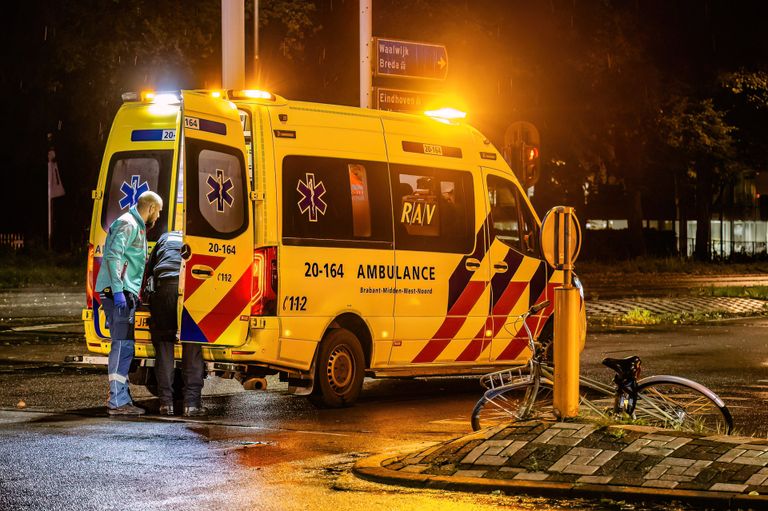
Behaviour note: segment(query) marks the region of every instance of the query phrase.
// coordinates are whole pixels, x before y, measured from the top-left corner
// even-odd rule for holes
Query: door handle
[[[209,267],[201,265],[193,266],[190,273],[195,278],[201,279],[205,279],[209,278],[213,276],[213,269]]]
[[[479,260],[474,258],[468,258],[465,262],[465,268],[470,271],[475,271],[479,269],[481,265]]]
[[[508,264],[507,263],[502,261],[503,262],[494,263],[494,270],[498,273],[502,273],[506,272],[509,268]]]

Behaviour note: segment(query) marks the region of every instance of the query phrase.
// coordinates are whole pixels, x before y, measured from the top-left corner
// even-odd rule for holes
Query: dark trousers
[[[174,358],[174,348],[178,329],[177,320],[178,279],[160,280],[151,298],[150,307],[150,330],[155,353],[155,375],[158,387],[158,395],[162,404],[173,405]],[[185,406],[201,406],[201,394],[204,382],[204,363],[200,344],[182,343],[182,373],[184,401]]]

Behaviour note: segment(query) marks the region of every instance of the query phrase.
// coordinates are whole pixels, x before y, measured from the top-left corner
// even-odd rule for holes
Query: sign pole
[[[371,108],[372,67],[370,62],[371,56],[372,26],[372,0],[359,0],[360,13],[359,30],[360,74],[360,108]]]
[[[581,238],[580,228],[573,207],[558,206],[550,210],[545,216],[541,229],[542,251],[548,263],[555,269],[563,272],[563,285],[554,290],[554,384],[553,403],[555,412],[560,419],[576,418],[579,408],[579,374],[580,368],[579,357],[581,329],[580,324],[580,314],[581,298],[579,289],[572,285],[573,267],[580,248]]]

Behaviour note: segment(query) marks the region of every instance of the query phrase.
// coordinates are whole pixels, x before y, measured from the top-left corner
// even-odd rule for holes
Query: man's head
[[[137,211],[144,221],[148,229],[153,227],[158,219],[163,207],[163,200],[157,193],[150,191],[145,191],[139,197],[137,203]]]

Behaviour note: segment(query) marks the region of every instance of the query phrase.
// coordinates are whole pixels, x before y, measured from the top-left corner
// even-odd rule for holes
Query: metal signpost
[[[555,289],[554,326],[554,409],[560,418],[571,418],[578,415],[579,399],[579,337],[580,329],[579,320],[580,298],[579,290],[572,285],[573,264],[579,253],[581,242],[581,230],[573,207],[558,206],[548,211],[543,220],[541,230],[541,246],[544,257],[554,269],[563,271],[563,286]]]
[[[444,45],[381,38],[374,38],[376,61],[374,66],[375,76],[383,76],[407,78],[416,78],[436,80],[444,80],[447,75],[447,51]]]

